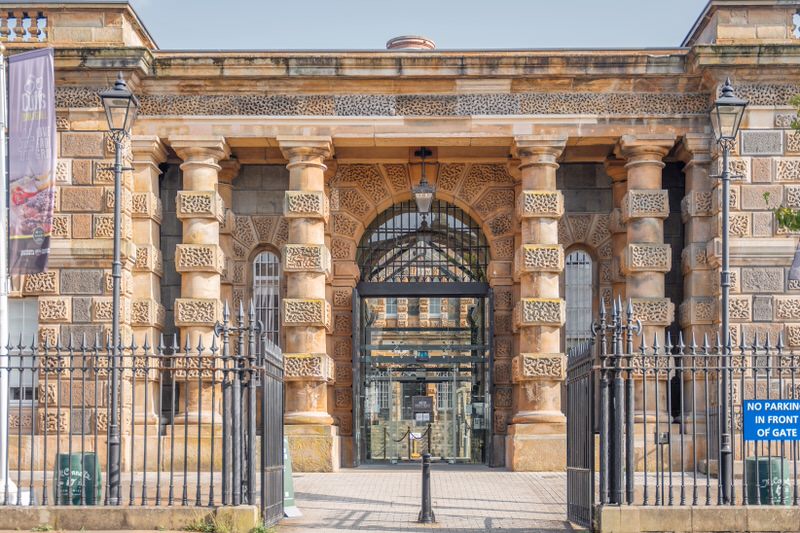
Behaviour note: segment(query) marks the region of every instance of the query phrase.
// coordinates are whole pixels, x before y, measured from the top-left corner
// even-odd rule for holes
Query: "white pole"
[[[9,412],[9,376],[8,367],[9,363],[6,345],[9,335],[8,297],[9,287],[8,264],[8,228],[7,189],[8,180],[6,165],[7,100],[5,49],[0,43],[0,503],[16,503],[17,489],[10,478],[8,471],[8,434]],[[4,494],[7,488],[9,494]]]

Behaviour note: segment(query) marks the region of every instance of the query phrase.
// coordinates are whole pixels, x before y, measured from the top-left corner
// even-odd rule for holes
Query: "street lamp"
[[[423,215],[429,213],[434,197],[435,190],[427,181],[425,170],[425,158],[432,155],[432,151],[424,147],[414,152],[414,156],[421,158],[421,177],[419,185],[413,188],[412,191],[417,207],[417,211]]]
[[[748,102],[734,96],[733,88],[728,77],[723,85],[721,97],[716,100],[711,115],[716,141],[722,150],[722,169],[720,177],[722,184],[722,260],[720,281],[721,289],[721,330],[723,350],[721,383],[722,395],[720,418],[723,427],[720,437],[721,465],[719,469],[724,503],[730,503],[731,495],[733,462],[732,457],[731,428],[732,421],[728,420],[730,411],[728,390],[729,386],[728,369],[730,365],[731,344],[729,322],[730,271],[729,260],[730,179],[729,164],[730,152],[736,140],[745,110]]]
[[[121,191],[122,171],[122,143],[129,135],[139,110],[139,102],[135,95],[129,90],[120,71],[113,88],[100,93],[110,132],[115,148],[114,179],[114,229],[112,275],[112,327],[111,390],[110,415],[108,441],[108,482],[109,486],[108,503],[112,505],[119,505],[120,499],[120,426],[118,409],[119,403],[119,360],[121,355],[120,322],[119,312],[120,306],[121,260],[121,213],[122,195]]]

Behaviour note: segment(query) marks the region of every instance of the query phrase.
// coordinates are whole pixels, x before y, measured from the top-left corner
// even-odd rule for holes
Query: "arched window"
[[[265,337],[268,341],[276,345],[280,345],[280,263],[276,254],[268,251],[263,251],[256,256],[253,262],[253,300],[257,319],[263,324]]]
[[[584,251],[578,250],[568,254],[565,263],[564,283],[566,304],[565,342],[567,350],[575,345],[590,339],[594,297],[593,274],[593,262],[589,254]]]

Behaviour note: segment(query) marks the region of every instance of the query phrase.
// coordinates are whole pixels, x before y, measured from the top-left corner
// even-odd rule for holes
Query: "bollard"
[[[423,523],[431,523],[435,522],[435,516],[432,507],[430,485],[431,453],[426,453],[422,455],[422,496],[421,509],[418,518],[418,522]]]

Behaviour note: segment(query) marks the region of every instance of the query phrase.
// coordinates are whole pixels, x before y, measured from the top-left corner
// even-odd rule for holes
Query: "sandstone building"
[[[127,2],[5,5],[0,34],[10,54],[47,45],[55,48],[59,153],[53,251],[47,272],[13,280],[12,329],[54,344],[74,336],[103,334],[110,328],[113,189],[113,150],[98,95],[121,71],[143,105],[125,154],[123,193],[123,335],[201,337],[209,345],[224,302],[253,302],[270,340],[282,346],[286,372],[285,423],[297,469],[319,470],[406,455],[404,446],[384,444],[408,431],[420,436],[430,422],[441,457],[526,470],[564,469],[565,420],[561,404],[567,346],[586,339],[599,303],[629,297],[650,338],[670,328],[700,337],[718,326],[720,249],[719,161],[708,110],[726,76],[749,105],[732,162],[731,222],[733,281],[730,315],[737,333],[784,333],[787,344],[800,348],[800,282],[787,280],[799,238],[775,226],[774,207],[800,207],[800,134],[791,128],[796,112],[789,100],[800,91],[798,3],[778,0],[711,0],[679,47],[659,49],[603,50],[445,51],[424,39],[395,40],[389,50],[361,52],[287,52],[161,51]],[[35,419],[29,404],[54,400],[30,374],[13,383],[11,427],[57,424],[74,428],[72,420]],[[141,423],[171,424],[162,411],[157,383],[147,376],[136,387],[154,390]],[[429,215],[419,213],[411,192],[420,182],[423,170],[436,195]],[[417,420],[413,397],[432,397],[433,411]],[[96,404],[91,420],[99,425],[103,407]]]

